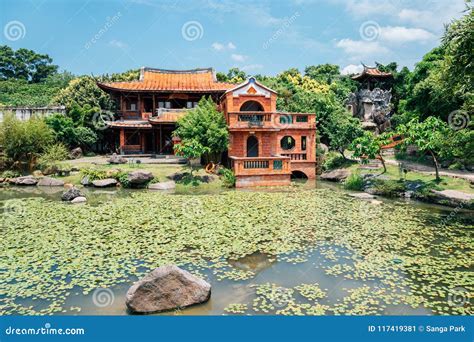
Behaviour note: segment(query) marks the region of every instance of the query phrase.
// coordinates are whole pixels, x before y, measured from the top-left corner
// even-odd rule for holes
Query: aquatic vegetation
[[[237,314],[241,314],[245,313],[247,309],[247,305],[245,304],[229,304],[224,310],[225,312],[230,313]]]
[[[287,290],[274,283],[256,286],[254,303],[248,303],[252,314],[381,314],[387,305],[407,304],[413,307],[423,306],[439,314],[472,314],[471,297],[474,289],[472,267],[474,244],[472,227],[444,220],[441,215],[400,203],[373,205],[326,189],[306,190],[297,189],[288,192],[247,192],[231,191],[216,195],[172,195],[159,193],[135,192],[128,197],[117,197],[97,205],[72,206],[64,203],[37,198],[24,199],[22,210],[2,213],[2,238],[0,242],[0,268],[3,274],[0,283],[0,314],[50,314],[68,311],[64,304],[69,295],[78,292],[88,294],[99,287],[109,288],[143,275],[161,265],[176,264],[203,278],[211,271],[218,280],[241,281],[254,277],[256,272],[235,268],[231,262],[254,253],[262,253],[280,261],[291,263],[304,262],[310,254],[318,252],[328,263],[321,266],[327,275],[368,283],[362,286],[345,290],[345,298],[337,303],[329,303],[325,295],[334,289],[322,289],[316,284],[302,284]],[[450,301],[453,288],[465,288],[467,299],[460,305]]]

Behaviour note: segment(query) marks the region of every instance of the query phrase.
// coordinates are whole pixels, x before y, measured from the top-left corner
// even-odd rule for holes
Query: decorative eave
[[[224,93],[226,94],[232,92],[233,92],[246,86],[250,83],[253,83],[260,87],[265,89],[266,90],[275,94],[277,94],[278,93],[274,90],[264,85],[257,81],[254,77],[250,77],[245,81],[238,85],[233,87],[234,88],[229,89]]]
[[[136,128],[151,129],[152,125],[147,121],[141,120],[128,120],[124,121],[110,121],[106,122],[108,127],[113,128]]]

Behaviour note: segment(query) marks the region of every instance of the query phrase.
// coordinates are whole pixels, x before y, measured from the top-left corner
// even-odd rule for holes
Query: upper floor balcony
[[[229,129],[272,129],[276,130],[285,129],[316,129],[316,115],[313,113],[296,113],[274,112],[260,112],[262,111],[252,112],[245,111],[243,112],[228,112],[228,123]]]
[[[118,115],[121,120],[148,120],[152,123],[173,123],[177,122],[179,118],[183,117],[189,109],[185,108],[157,108],[154,113],[152,111],[126,110],[118,111]]]

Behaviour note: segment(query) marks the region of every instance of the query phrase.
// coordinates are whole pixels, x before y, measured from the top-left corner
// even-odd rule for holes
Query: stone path
[[[406,161],[402,161],[391,159],[385,159],[387,165],[397,165],[401,162],[403,163],[404,167],[410,170],[432,175],[435,175],[435,168],[430,166],[425,165],[413,162]],[[440,176],[446,176],[450,177],[463,179],[468,180],[472,185],[474,182],[474,174],[473,172],[458,170],[450,170],[440,169],[439,172]]]

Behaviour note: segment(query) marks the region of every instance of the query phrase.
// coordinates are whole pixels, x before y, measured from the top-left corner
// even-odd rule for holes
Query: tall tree
[[[39,54],[31,50],[21,48],[15,51],[8,46],[4,45],[0,47],[0,80],[19,79],[27,80],[32,83],[36,83],[44,81],[47,77],[55,74],[58,70],[58,66],[52,64],[52,60],[47,54]]]

